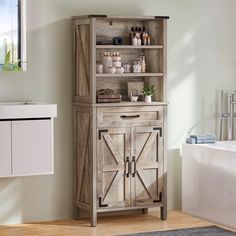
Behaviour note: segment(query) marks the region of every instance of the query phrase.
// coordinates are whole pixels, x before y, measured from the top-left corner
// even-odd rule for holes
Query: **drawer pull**
[[[131,115],[129,116],[125,115],[121,115],[120,118],[125,119],[131,119],[138,118],[141,116],[139,115]]]

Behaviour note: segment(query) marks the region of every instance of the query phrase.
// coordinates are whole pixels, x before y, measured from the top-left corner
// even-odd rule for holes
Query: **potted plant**
[[[10,55],[11,57],[11,51],[9,50],[6,54],[4,60],[3,70],[4,72],[9,71],[22,71],[22,69],[20,65],[19,66],[20,60],[17,61],[13,63],[11,61]]]
[[[152,100],[151,101],[151,96],[153,96],[156,90],[155,89],[155,85],[154,85],[150,87],[144,87],[142,91],[143,94],[145,99],[145,102],[151,102]]]

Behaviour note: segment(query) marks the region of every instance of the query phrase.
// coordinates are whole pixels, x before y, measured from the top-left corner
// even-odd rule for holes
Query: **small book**
[[[97,98],[100,99],[120,99],[123,97],[119,94],[113,94],[111,95],[97,95]]]
[[[116,98],[110,99],[112,98],[108,99],[110,98],[98,98],[97,101],[99,103],[117,103],[122,101],[121,98]]]

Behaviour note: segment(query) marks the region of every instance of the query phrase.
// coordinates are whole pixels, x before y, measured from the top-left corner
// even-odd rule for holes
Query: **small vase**
[[[145,102],[149,102],[148,103],[152,102],[151,97],[152,96],[145,96]]]

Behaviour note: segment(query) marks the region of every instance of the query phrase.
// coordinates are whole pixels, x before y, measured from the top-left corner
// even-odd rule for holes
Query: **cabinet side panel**
[[[83,24],[81,25],[75,25],[74,29],[75,31],[75,43],[74,47],[75,53],[75,58],[74,62],[75,64],[75,75],[74,73],[75,79],[75,100],[82,102],[89,102],[90,100],[90,25],[88,24]]]
[[[90,115],[89,111],[86,111],[76,110],[75,115],[76,113],[75,121],[76,119],[76,135],[75,140],[76,144],[75,146],[76,178],[76,205],[79,207],[80,203],[89,204],[90,202],[90,177],[89,164],[90,166],[89,159],[89,146],[90,134],[89,136],[90,128]]]
[[[5,177],[11,175],[11,122],[9,121],[1,121],[0,124],[0,148],[1,152],[0,157],[0,177]]]

